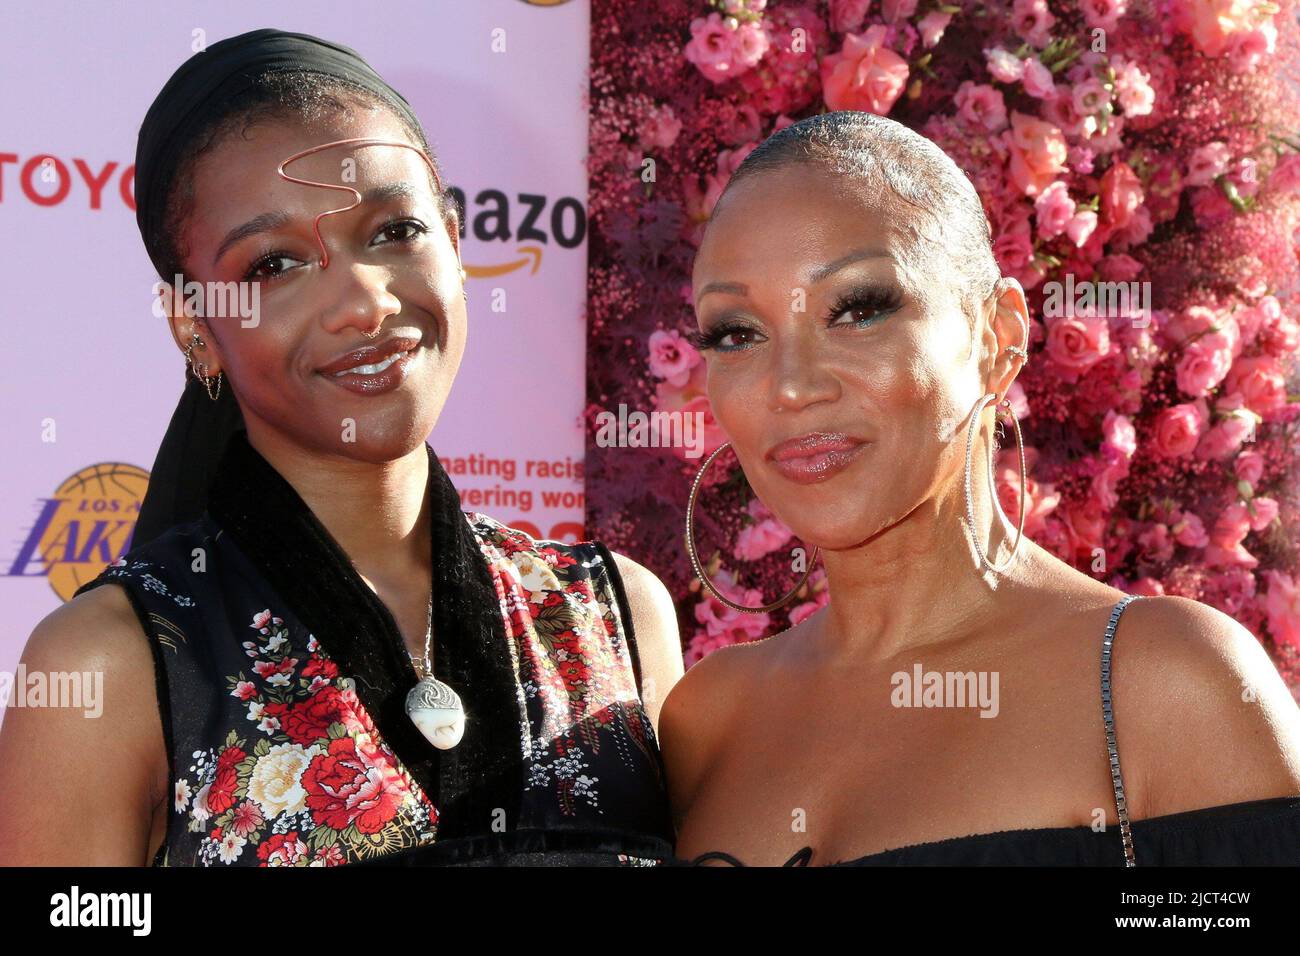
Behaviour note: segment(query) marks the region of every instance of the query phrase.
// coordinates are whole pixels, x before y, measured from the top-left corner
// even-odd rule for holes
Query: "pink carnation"
[[[1019,36],[1032,45],[1039,48],[1045,47],[1050,41],[1050,31],[1056,20],[1049,10],[1046,0],[1014,0],[1012,11],[1012,27]]]
[[[1127,0],[1081,0],[1079,6],[1089,27],[1101,29],[1108,32],[1113,31],[1118,27],[1119,18],[1127,11]]]
[[[954,103],[961,119],[972,126],[981,126],[989,132],[999,132],[1007,126],[1007,115],[1002,93],[993,87],[986,84],[976,84],[968,80],[960,85],[954,98]]]
[[[691,370],[700,363],[701,357],[697,350],[674,328],[668,331],[658,330],[652,332],[649,338],[649,358],[648,363],[651,373],[677,387],[683,387],[689,378]]]
[[[720,14],[714,11],[706,18],[696,18],[690,25],[692,37],[684,50],[686,59],[697,67],[710,82],[718,84],[743,73],[757,64],[767,50],[769,42],[766,34],[757,23],[746,21],[733,29],[726,26]]]

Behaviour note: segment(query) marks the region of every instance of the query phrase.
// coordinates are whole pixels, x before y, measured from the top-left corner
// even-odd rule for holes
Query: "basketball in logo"
[[[41,518],[47,525],[39,531],[38,554],[47,566],[50,585],[63,601],[69,600],[80,586],[93,578],[128,549],[148,483],[149,473],[139,467],[122,463],[102,463],[85,467],[60,485]]]

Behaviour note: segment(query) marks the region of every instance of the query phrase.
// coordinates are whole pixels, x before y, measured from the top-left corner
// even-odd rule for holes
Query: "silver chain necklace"
[[[465,725],[465,714],[461,698],[451,687],[434,677],[431,658],[432,614],[433,603],[431,593],[427,613],[427,623],[423,659],[411,654],[412,663],[423,663],[423,674],[418,682],[408,693],[405,704],[407,714],[428,741],[438,749],[445,750],[455,747],[463,737]]]

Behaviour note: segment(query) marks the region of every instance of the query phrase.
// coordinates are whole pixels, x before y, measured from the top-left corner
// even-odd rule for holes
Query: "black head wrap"
[[[135,164],[136,219],[149,256],[163,281],[172,282],[162,240],[167,196],[184,147],[224,104],[250,87],[257,76],[268,71],[309,71],[342,78],[377,94],[418,131],[421,127],[409,104],[352,49],[313,36],[267,28],[256,30],[216,42],[183,63],[166,83],[147,112],[139,132]],[[212,476],[230,436],[244,425],[231,389],[222,388],[216,401],[211,400],[200,383],[187,369],[185,387],[158,453],[133,537],[133,545],[144,544],[176,524],[199,518],[204,509]]]

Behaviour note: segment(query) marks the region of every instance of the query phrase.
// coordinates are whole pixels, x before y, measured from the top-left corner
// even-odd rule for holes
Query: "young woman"
[[[711,404],[755,493],[811,548],[821,548],[831,595],[830,605],[780,636],[719,650],[694,666],[666,700],[661,729],[681,857],[735,864],[1135,864],[1300,863],[1300,711],[1256,639],[1233,620],[1204,604],[1175,597],[1131,598],[1073,569],[1021,535],[995,505],[988,461],[995,413],[1027,358],[1029,317],[1020,284],[998,273],[980,200],[966,177],[936,146],[893,121],[863,113],[832,113],[799,122],[775,134],[746,158],[718,203],[694,265],[693,288]],[[992,690],[985,700],[919,699],[907,693],[917,672],[963,677],[965,688]]]
[[[672,834],[655,731],[657,701],[683,669],[671,600],[651,573],[595,543],[540,542],[478,513],[467,513],[426,438],[438,419],[465,348],[467,321],[457,211],[410,106],[352,50],[308,36],[261,29],[216,44],[185,62],[160,93],[141,127],[136,172],[139,223],[148,252],[163,280],[256,284],[261,305],[255,318],[183,308],[177,288],[170,329],[187,361],[187,389],[165,440],[132,550],[37,626],[23,656],[28,671],[103,671],[106,701],[98,721],[56,709],[11,710],[0,735],[0,860],[14,864],[324,865],[359,863],[658,863],[670,857]]]

